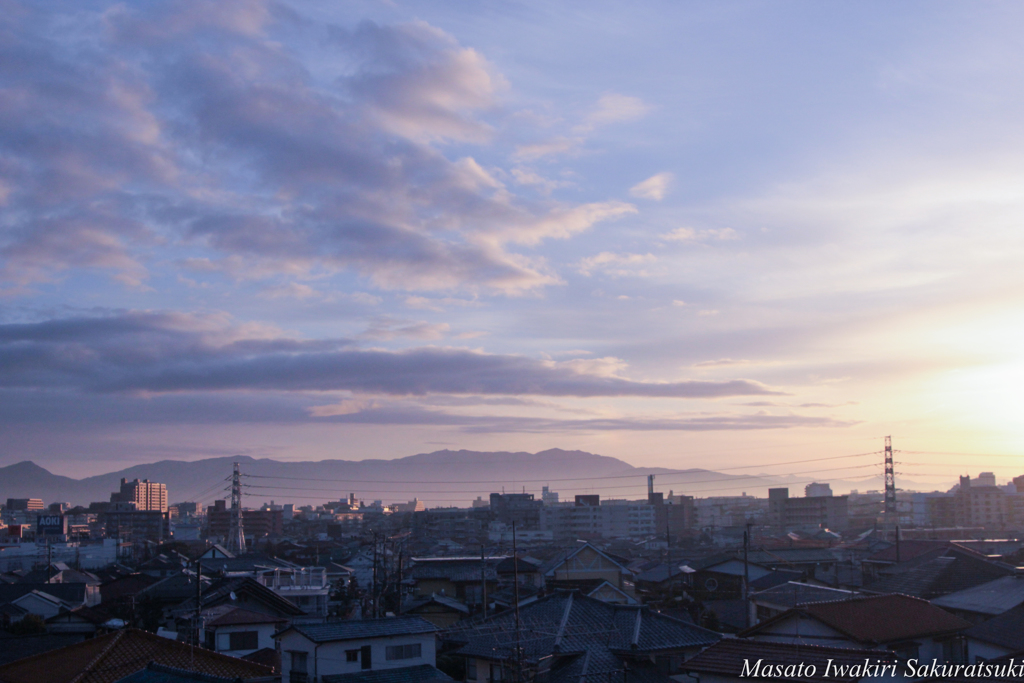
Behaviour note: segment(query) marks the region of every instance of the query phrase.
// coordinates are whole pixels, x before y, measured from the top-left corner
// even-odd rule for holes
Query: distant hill
[[[46,502],[67,501],[74,505],[107,500],[122,479],[145,479],[166,484],[171,502],[201,499],[205,503],[228,496],[226,489],[234,461],[240,463],[244,476],[246,504],[254,506],[272,500],[278,503],[318,504],[347,497],[350,492],[363,501],[403,502],[418,497],[430,507],[445,505],[467,505],[479,495],[486,500],[490,492],[531,492],[539,497],[542,484],[571,501],[574,494],[593,493],[605,498],[645,498],[647,474],[656,474],[656,491],[710,495],[735,495],[742,491],[763,496],[767,487],[776,484],[774,478],[728,475],[701,469],[680,471],[661,468],[638,468],[618,459],[580,451],[552,449],[536,453],[516,452],[439,451],[390,460],[335,460],[288,462],[242,456],[189,461],[166,460],[78,480],[56,475],[28,461],[0,468],[0,497],[38,497]]]

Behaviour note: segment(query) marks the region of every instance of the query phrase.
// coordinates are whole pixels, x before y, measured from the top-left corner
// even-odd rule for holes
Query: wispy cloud
[[[663,199],[670,184],[673,178],[673,174],[668,172],[664,172],[655,175],[637,184],[630,189],[630,195],[634,197],[659,201]]]

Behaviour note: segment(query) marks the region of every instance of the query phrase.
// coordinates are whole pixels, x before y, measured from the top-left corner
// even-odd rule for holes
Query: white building
[[[275,645],[274,633],[287,624],[287,619],[253,611],[224,605],[203,612],[207,647],[222,654],[238,657],[242,657],[264,648],[274,649]]]
[[[436,626],[417,616],[401,616],[381,619],[294,625],[275,635],[281,659],[283,683],[314,683],[326,676],[430,665],[436,666]]]

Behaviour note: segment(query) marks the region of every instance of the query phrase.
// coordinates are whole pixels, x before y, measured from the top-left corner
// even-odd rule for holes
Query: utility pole
[[[886,527],[891,528],[895,527],[898,523],[898,519],[893,454],[891,440],[891,436],[885,436],[884,465],[884,480],[885,484],[884,503],[884,515]]]
[[[743,595],[745,612],[745,622],[748,629],[751,625],[749,598],[749,554],[750,534],[752,523],[748,521],[745,528],[743,537],[744,559]]]
[[[242,490],[240,468],[239,463],[235,462],[233,468],[231,495],[231,514],[228,547],[232,552],[243,553],[246,548],[244,534],[244,529],[242,509]]]
[[[487,614],[487,598],[486,575],[485,546],[481,543],[481,590],[482,610],[483,616],[486,620]]]
[[[516,534],[516,526],[514,520],[512,526],[513,558],[514,582],[515,618],[516,660],[515,683],[522,683],[522,655],[521,644],[519,596],[518,565]]]

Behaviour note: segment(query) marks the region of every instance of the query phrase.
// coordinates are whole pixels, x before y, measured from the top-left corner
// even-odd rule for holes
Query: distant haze
[[[416,496],[432,508],[447,505],[468,506],[478,495],[487,501],[490,492],[532,493],[540,500],[542,485],[560,494],[563,501],[581,493],[598,494],[603,498],[645,499],[647,494],[647,474],[655,474],[655,491],[705,497],[741,494],[765,496],[768,486],[791,486],[791,495],[802,496],[806,478],[734,475],[699,469],[680,472],[656,468],[638,468],[616,459],[585,452],[553,449],[536,453],[441,451],[391,460],[288,462],[245,457],[208,459],[190,462],[164,461],[79,480],[58,476],[28,462],[0,468],[0,497],[38,497],[47,502],[66,501],[77,504],[108,500],[121,478],[137,478],[167,484],[170,502],[197,501],[208,504],[218,498],[228,498],[226,489],[233,462],[239,462],[243,473],[245,504],[253,508],[272,500],[278,504],[315,505],[343,499],[353,492],[360,501],[406,502]],[[849,490],[849,481],[821,479],[831,482],[836,494]],[[881,477],[875,482],[860,481],[861,490],[880,487]]]

